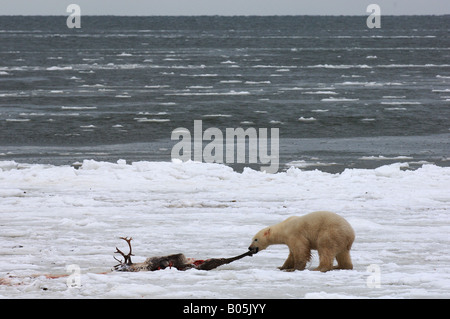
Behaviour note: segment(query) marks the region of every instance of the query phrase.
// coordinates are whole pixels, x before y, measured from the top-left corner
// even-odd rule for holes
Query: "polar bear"
[[[304,270],[311,257],[311,250],[317,250],[319,255],[319,265],[315,270],[325,272],[334,269],[352,269],[353,267],[350,255],[350,250],[355,237],[354,231],[349,223],[342,217],[334,213],[326,211],[320,211],[307,214],[303,216],[292,216],[281,222],[263,229],[256,234],[253,238],[249,249],[253,254],[275,244],[286,244],[289,248],[289,255],[284,264],[279,269],[287,271]],[[336,258],[338,265],[333,267],[334,258]]]

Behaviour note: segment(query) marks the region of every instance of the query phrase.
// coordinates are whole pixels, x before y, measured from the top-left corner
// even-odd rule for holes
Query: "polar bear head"
[[[270,237],[271,229],[272,228],[268,227],[267,228],[260,230],[252,239],[251,245],[250,245],[248,249],[253,253],[256,253],[267,248],[271,243],[269,239]]]

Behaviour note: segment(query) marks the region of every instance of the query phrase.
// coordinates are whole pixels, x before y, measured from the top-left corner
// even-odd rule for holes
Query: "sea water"
[[[450,155],[450,108],[449,16],[409,16],[383,17],[382,29],[368,29],[365,17],[326,17],[300,16],[278,17],[84,17],[80,29],[68,29],[65,17],[1,16],[0,21],[0,159],[32,163],[67,164],[86,159],[109,161],[171,161],[171,149],[177,142],[171,140],[171,132],[180,126],[192,130],[195,120],[202,120],[204,128],[280,128],[280,172],[291,166],[337,172],[349,167],[371,168],[403,159],[415,168],[427,162],[448,167]],[[251,166],[244,163],[234,169]]]

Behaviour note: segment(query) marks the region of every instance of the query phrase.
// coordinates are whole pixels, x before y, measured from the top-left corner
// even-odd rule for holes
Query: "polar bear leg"
[[[318,271],[325,272],[330,270],[333,269],[333,261],[335,256],[334,255],[332,250],[328,249],[320,249],[319,251],[318,249],[319,257],[319,265],[318,267],[314,269],[314,271]]]
[[[294,267],[294,260],[292,252],[290,250],[288,257],[284,263],[281,267],[277,267],[281,270],[293,269]]]
[[[350,251],[348,250],[344,250],[346,251],[341,252],[336,255],[336,259],[338,263],[339,264],[335,267],[333,268],[338,269],[353,269],[352,260],[351,262]]]
[[[291,249],[290,247],[290,252],[288,257],[283,265],[284,266],[279,267],[280,270],[291,271],[300,270],[304,270],[308,261],[311,259],[311,254],[310,250],[303,245],[301,244],[295,246]]]

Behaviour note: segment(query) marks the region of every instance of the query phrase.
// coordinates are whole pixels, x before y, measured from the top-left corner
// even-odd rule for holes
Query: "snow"
[[[124,159],[114,163],[85,160],[79,170],[71,167],[0,161],[0,297],[7,298],[409,298],[450,298],[450,220],[449,215],[450,193],[450,168],[426,164],[411,171],[406,163],[397,163],[373,169],[347,169],[339,174],[303,170],[293,167],[284,172],[269,174],[248,169],[239,174],[225,165],[190,162],[143,162],[127,163]],[[119,236],[133,236],[133,262],[143,262],[147,257],[180,253],[192,258],[231,257],[245,252],[255,232],[292,215],[302,215],[317,210],[331,210],[345,217],[355,229],[356,239],[351,252],[354,270],[339,270],[323,273],[311,271],[318,263],[317,252],[305,271],[283,272],[277,269],[284,261],[288,254],[287,246],[272,246],[257,254],[210,271],[168,269],[152,272],[125,273],[109,271],[117,263],[113,257],[116,246],[125,252],[129,249]],[[50,279],[47,274],[70,276]],[[69,283],[79,280],[73,289]]]

